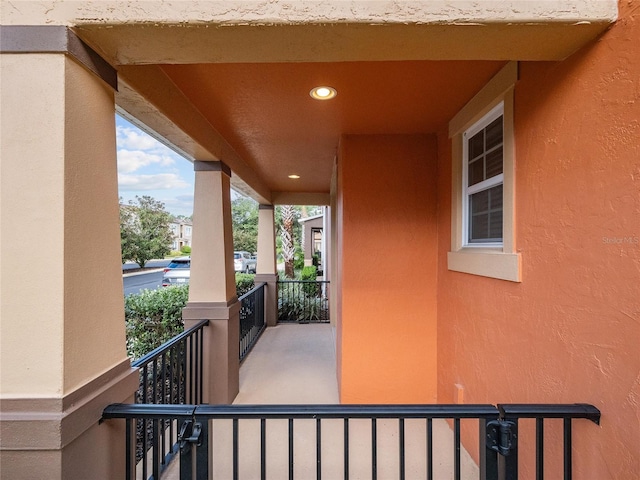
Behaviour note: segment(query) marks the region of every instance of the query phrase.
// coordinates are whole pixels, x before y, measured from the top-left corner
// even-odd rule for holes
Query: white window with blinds
[[[504,106],[502,102],[474,125],[463,133],[463,237],[465,246],[501,246],[503,241],[503,130]]]
[[[522,257],[516,246],[515,132],[514,121],[514,91],[518,76],[518,62],[509,62],[449,121],[449,133],[452,149],[451,247],[447,259],[448,270],[516,282],[522,282]]]

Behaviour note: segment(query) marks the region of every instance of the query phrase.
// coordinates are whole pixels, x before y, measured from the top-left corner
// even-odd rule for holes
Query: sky
[[[164,203],[166,210],[174,215],[192,216],[193,210],[194,186],[193,164],[153,138],[120,116],[116,114],[116,128],[119,195],[126,204],[137,196],[147,195]]]

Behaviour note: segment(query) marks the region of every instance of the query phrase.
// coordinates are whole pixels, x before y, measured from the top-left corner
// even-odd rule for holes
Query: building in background
[[[171,248],[172,251],[180,251],[183,246],[191,246],[193,225],[191,220],[174,216],[170,224],[170,228],[173,235],[173,242]]]
[[[328,207],[323,207],[323,213],[305,218],[301,218],[297,221],[302,224],[302,245],[304,257],[304,265],[307,266],[315,265],[318,269],[319,274],[327,278],[329,273],[325,271],[328,256],[327,249],[327,243],[325,240],[325,230],[327,230]]]

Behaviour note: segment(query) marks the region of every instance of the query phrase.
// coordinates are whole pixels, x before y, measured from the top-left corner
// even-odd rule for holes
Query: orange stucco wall
[[[621,2],[619,23],[595,42],[561,63],[520,63],[520,79],[515,88],[516,171],[516,247],[522,255],[523,283],[514,283],[447,271],[447,252],[450,246],[451,146],[444,129],[439,136],[439,176],[438,395],[439,403],[453,402],[455,383],[463,386],[466,403],[592,403],[603,411],[601,428],[587,421],[574,421],[574,479],[640,479],[640,51],[640,10],[629,2]],[[548,472],[557,472],[561,461],[557,452],[547,451]],[[522,478],[532,478],[532,462],[521,463]]]
[[[338,163],[338,214],[341,224],[339,255],[339,268],[342,274],[339,285],[338,362],[342,403],[427,403],[436,401],[436,274],[437,258],[435,169],[437,149],[435,136],[399,136],[347,136],[342,139]]]

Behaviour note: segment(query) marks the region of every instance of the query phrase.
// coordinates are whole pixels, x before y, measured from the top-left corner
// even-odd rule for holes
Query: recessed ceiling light
[[[293,179],[299,179],[300,177],[301,176],[294,174],[290,174],[292,175],[288,175],[288,178]]]
[[[320,100],[328,100],[333,98],[337,95],[337,91],[333,88],[328,86],[320,86],[313,88],[310,92],[310,96],[315,99]]]

